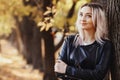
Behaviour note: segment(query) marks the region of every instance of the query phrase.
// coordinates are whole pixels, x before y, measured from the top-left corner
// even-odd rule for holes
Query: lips
[[[88,23],[81,23],[81,25],[86,25]]]
[[[86,22],[81,22],[81,24],[86,24]]]

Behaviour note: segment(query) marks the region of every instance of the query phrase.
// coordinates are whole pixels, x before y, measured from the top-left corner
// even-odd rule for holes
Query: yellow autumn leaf
[[[44,20],[45,22],[51,19],[49,18],[51,17],[48,17],[44,18]]]
[[[54,20],[54,19],[51,18],[50,21],[52,23],[56,22]]]
[[[52,11],[53,14],[57,12],[56,11],[58,10],[54,9]]]
[[[51,8],[50,7],[46,7],[48,11],[51,11]]]
[[[46,26],[41,26],[40,31],[43,31],[44,30]]]
[[[51,26],[52,28],[53,24],[52,23],[48,23],[47,25],[46,23],[46,31],[48,31]]]
[[[39,26],[45,26],[47,25],[43,22],[40,22],[36,25]]]
[[[51,11],[47,11],[42,15],[47,15],[51,13]]]
[[[53,14],[56,13],[57,10],[55,6],[52,7],[52,12]]]

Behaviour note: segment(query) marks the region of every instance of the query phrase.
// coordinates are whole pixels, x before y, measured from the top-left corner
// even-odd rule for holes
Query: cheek
[[[93,23],[93,20],[91,19],[86,20],[90,23]]]
[[[93,26],[94,26],[92,19],[88,20],[88,23]]]

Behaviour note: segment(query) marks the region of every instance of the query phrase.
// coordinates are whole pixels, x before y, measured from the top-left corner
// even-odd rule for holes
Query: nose
[[[81,16],[81,19],[79,20],[84,21],[86,20],[85,16]]]

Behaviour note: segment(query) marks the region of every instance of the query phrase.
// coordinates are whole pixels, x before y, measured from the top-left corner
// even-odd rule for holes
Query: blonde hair
[[[101,44],[104,42],[103,39],[108,39],[108,34],[107,23],[105,13],[102,6],[100,4],[96,3],[87,3],[82,6],[81,7],[78,12],[78,18],[76,22],[76,26],[78,30],[79,34],[78,38],[79,36],[79,40],[80,38],[81,40],[80,39],[81,43],[84,37],[83,31],[84,30],[80,29],[79,24],[79,15],[80,9],[86,6],[90,7],[92,10],[92,16],[93,24],[96,29],[95,36],[95,40]],[[81,44],[80,41],[79,44]],[[78,42],[77,43],[78,45]]]

